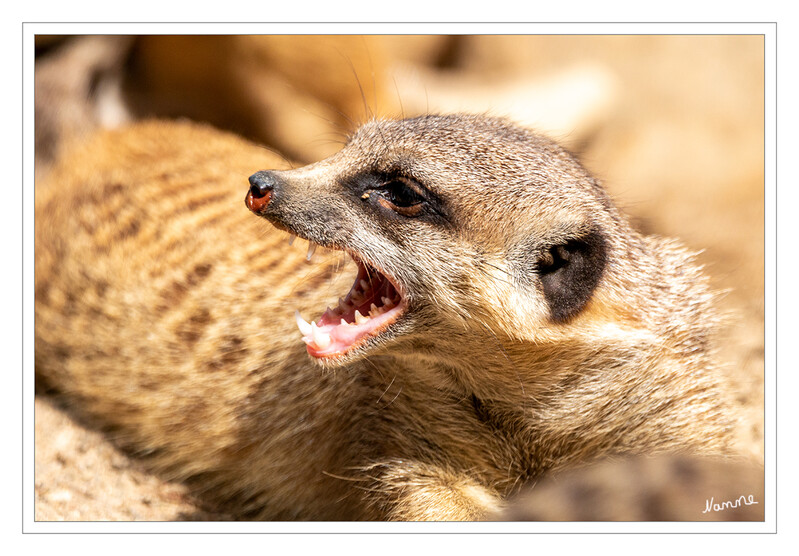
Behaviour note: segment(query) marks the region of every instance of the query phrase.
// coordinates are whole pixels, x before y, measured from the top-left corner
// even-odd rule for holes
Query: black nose
[[[249,177],[250,188],[250,192],[254,198],[263,198],[273,190],[277,182],[277,178],[271,171],[260,171]]]

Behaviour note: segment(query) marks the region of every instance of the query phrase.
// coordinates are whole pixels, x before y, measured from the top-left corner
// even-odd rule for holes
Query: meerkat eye
[[[384,184],[377,190],[380,196],[378,200],[381,206],[408,217],[416,216],[421,213],[426,201],[419,191],[419,186],[409,179],[400,177],[392,179]]]

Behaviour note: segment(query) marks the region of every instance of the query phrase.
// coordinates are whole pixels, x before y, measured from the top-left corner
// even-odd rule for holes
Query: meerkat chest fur
[[[709,343],[716,320],[707,283],[691,254],[673,241],[643,237],[630,226],[599,183],[567,152],[551,141],[500,119],[463,114],[366,123],[333,157],[299,169],[257,171],[244,189],[239,183],[263,151],[234,138],[188,124],[148,125],[104,135],[57,168],[37,200],[37,377],[65,391],[88,414],[115,428],[139,452],[151,453],[154,466],[190,481],[203,479],[202,492],[217,491],[219,500],[244,499],[247,516],[291,518],[473,519],[486,516],[521,483],[551,469],[612,454],[685,450],[717,454],[727,450],[730,426]],[[274,227],[308,241],[314,265]],[[117,230],[95,215],[124,216]]]

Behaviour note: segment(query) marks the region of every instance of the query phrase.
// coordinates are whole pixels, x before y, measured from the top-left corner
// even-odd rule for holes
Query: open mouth
[[[336,308],[329,308],[314,322],[309,323],[304,320],[298,310],[295,314],[297,324],[310,355],[319,358],[338,357],[348,353],[369,339],[379,335],[405,311],[405,303],[399,291],[388,277],[375,268],[353,257],[358,267],[358,272],[353,285],[345,297],[340,299]]]

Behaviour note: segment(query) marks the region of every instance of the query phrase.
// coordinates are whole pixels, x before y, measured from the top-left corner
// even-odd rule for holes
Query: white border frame
[[[776,336],[774,327],[776,312],[776,23],[520,23],[487,24],[473,23],[439,23],[431,24],[379,23],[304,24],[296,23],[147,23],[25,23],[23,27],[23,287],[23,426],[23,533],[457,533],[776,533]],[[323,34],[329,34],[603,34],[648,35],[653,34],[684,35],[763,35],[765,39],[765,170],[766,260],[765,273],[766,308],[765,401],[766,521],[761,523],[682,523],[533,523],[529,522],[471,523],[229,522],[37,522],[34,518],[33,436],[34,432],[33,305],[34,248],[33,165],[34,138],[33,123],[33,93],[34,35],[39,34]]]

